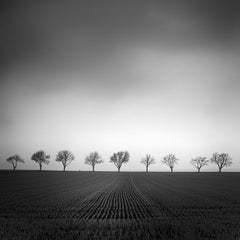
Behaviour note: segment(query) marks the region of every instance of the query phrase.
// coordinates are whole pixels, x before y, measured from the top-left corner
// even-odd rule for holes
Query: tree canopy
[[[197,168],[198,172],[200,172],[200,169],[204,166],[208,165],[209,161],[206,157],[202,157],[201,156],[197,157],[191,160],[190,162],[193,166]]]
[[[232,164],[232,160],[228,154],[229,153],[224,153],[218,154],[220,153],[214,153],[211,158],[210,161],[218,166],[219,170],[220,173],[222,169],[222,168],[231,166]]]
[[[66,150],[61,150],[63,151],[59,151],[56,157],[56,161],[59,162],[61,162],[63,165],[63,171],[65,171],[66,167],[73,161],[75,157],[74,156],[70,151]]]
[[[130,155],[129,155],[128,151],[123,151],[115,153],[114,153],[112,157],[110,158],[110,162],[114,163],[114,164],[117,168],[119,173],[120,171],[120,169],[123,163],[127,163],[129,160]]]
[[[150,165],[155,163],[155,159],[149,154],[145,154],[147,155],[143,158],[142,159],[140,162],[146,166],[146,172],[148,172],[148,169]]]
[[[95,169],[95,165],[98,164],[103,163],[103,159],[101,157],[98,153],[97,151],[93,151],[95,152],[91,152],[85,159],[85,164],[91,165],[92,166],[92,170],[94,173]]]
[[[25,162],[20,156],[16,154],[16,155],[11,156],[5,160],[8,162],[11,164],[12,164],[13,168],[14,171],[17,167],[18,163],[24,163]]]
[[[50,161],[48,160],[50,157],[50,155],[48,155],[42,150],[36,152],[32,155],[31,160],[32,160],[39,164],[40,168],[40,172],[42,169],[42,165],[45,164],[49,164]]]
[[[162,160],[162,163],[168,165],[170,168],[172,173],[173,171],[174,165],[176,164],[178,160],[174,154],[170,154],[166,155]]]

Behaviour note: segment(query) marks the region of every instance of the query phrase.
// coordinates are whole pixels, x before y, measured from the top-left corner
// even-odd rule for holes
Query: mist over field
[[[62,166],[55,162],[57,151],[66,149],[73,152],[76,158],[67,170],[91,170],[84,162],[84,158],[92,151],[97,150],[105,160],[96,170],[116,171],[115,167],[108,161],[113,152],[128,150],[130,154],[130,162],[122,167],[122,171],[145,171],[144,167],[138,162],[148,152],[156,158],[156,164],[150,167],[150,171],[169,171],[168,167],[159,162],[166,154],[173,153],[180,159],[175,171],[196,171],[189,163],[191,158],[201,155],[209,158],[213,152],[228,152],[233,160],[233,165],[224,171],[240,171],[239,135],[240,129],[240,80],[240,51],[240,18],[238,1],[197,0],[143,1],[80,1],[68,0],[54,1],[24,1],[2,1],[0,5],[1,52],[0,61],[0,169],[7,169],[11,167],[5,160],[8,156],[18,153],[25,159],[25,164],[19,165],[18,169],[39,169],[30,159],[35,151],[42,149],[51,155],[50,162],[44,169],[61,170]],[[204,171],[218,171],[215,165],[204,167]]]

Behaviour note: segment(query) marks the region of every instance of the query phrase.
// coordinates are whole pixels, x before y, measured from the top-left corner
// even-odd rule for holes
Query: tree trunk
[[[92,172],[96,171],[95,170],[95,166],[93,164],[92,168]]]
[[[200,168],[198,168],[198,173],[200,173]]]
[[[42,171],[42,165],[40,163],[40,171]]]
[[[148,172],[148,167],[146,167],[146,172]]]
[[[171,171],[172,174],[173,171],[173,167],[170,167]]]
[[[13,170],[14,172],[17,166],[16,163],[15,165],[13,161],[12,163],[13,167]]]
[[[67,166],[63,165],[63,171],[65,172],[66,167]]]
[[[118,172],[120,172],[120,168],[118,168]]]
[[[221,173],[222,168],[219,168],[219,173]]]

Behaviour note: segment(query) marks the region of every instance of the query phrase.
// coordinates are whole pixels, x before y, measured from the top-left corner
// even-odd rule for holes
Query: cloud
[[[77,151],[81,147],[82,154],[88,154],[92,147],[109,154],[117,148],[129,148],[134,152],[149,149],[154,152],[175,150],[188,159],[194,152],[202,150],[207,151],[223,147],[230,149],[237,155],[236,133],[239,129],[239,56],[239,32],[235,29],[239,26],[238,5],[233,1],[198,1],[168,1],[107,1],[103,4],[97,1],[41,1],[37,2],[23,1],[12,5],[6,4],[1,10],[3,14],[1,23],[2,35],[1,55],[0,124],[1,146],[4,156],[16,149],[27,155],[37,147],[46,148],[53,153],[58,148],[72,147]]]

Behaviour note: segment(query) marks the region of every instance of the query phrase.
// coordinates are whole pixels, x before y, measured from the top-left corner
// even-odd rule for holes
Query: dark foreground
[[[27,239],[31,240],[38,239],[141,239],[227,239],[240,240],[240,173],[155,173],[122,173],[98,172],[94,173],[88,172],[14,172],[0,171],[0,239]]]

